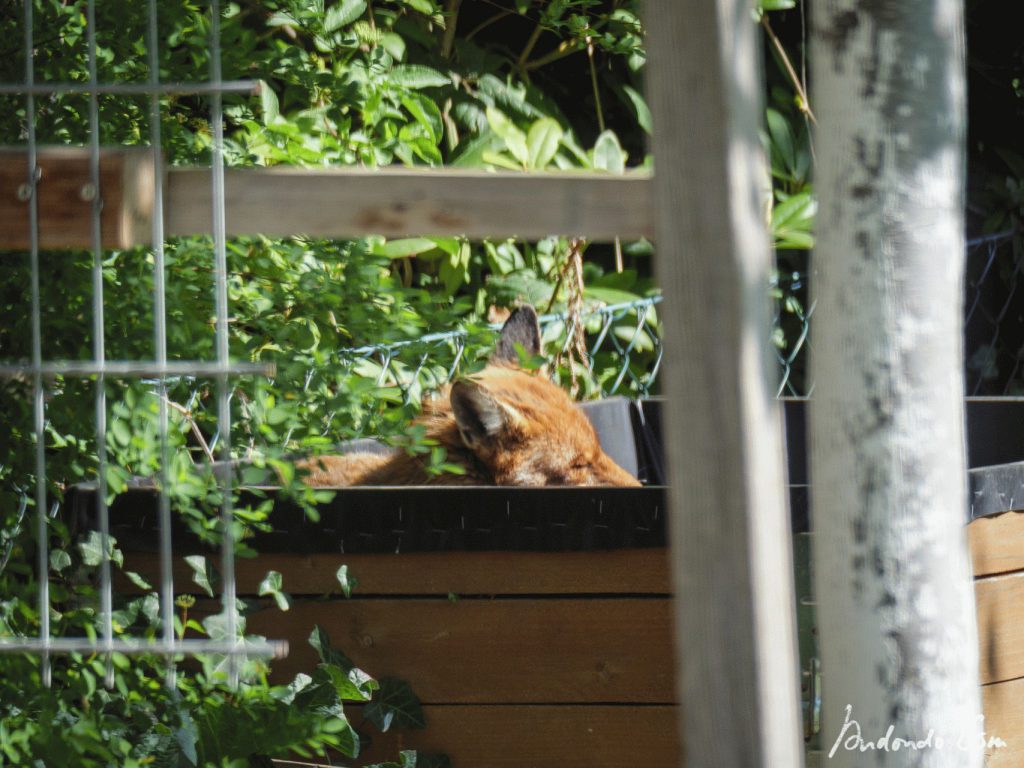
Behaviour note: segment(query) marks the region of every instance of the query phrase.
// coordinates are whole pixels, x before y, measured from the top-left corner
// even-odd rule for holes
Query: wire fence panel
[[[27,202],[30,265],[31,361],[0,366],[0,377],[31,380],[36,453],[35,488],[39,637],[0,637],[0,652],[31,652],[40,655],[44,685],[51,685],[51,654],[86,652],[105,654],[107,686],[113,686],[113,653],[162,655],[168,659],[168,684],[174,685],[174,658],[180,655],[223,654],[227,657],[229,684],[238,684],[238,657],[282,655],[286,648],[279,643],[241,639],[237,624],[238,607],[235,592],[230,473],[217,473],[221,500],[222,593],[226,630],[224,639],[183,639],[174,634],[174,591],[171,570],[170,506],[166,473],[168,420],[166,405],[160,408],[159,435],[163,461],[160,477],[160,548],[162,581],[159,593],[162,642],[114,634],[111,565],[113,542],[109,533],[107,494],[108,377],[141,378],[156,375],[155,389],[164,394],[169,375],[211,373],[218,383],[218,424],[223,457],[230,458],[230,377],[253,372],[272,373],[272,366],[233,363],[229,358],[223,187],[223,134],[222,97],[225,92],[254,91],[255,83],[223,82],[220,71],[219,2],[211,2],[210,81],[198,84],[161,84],[159,80],[156,0],[148,0],[148,44],[150,75],[148,83],[102,83],[97,79],[96,0],[88,0],[86,7],[87,83],[36,83],[34,3],[25,1],[23,21],[25,69],[24,82],[0,84],[0,93],[25,97],[26,181],[19,189],[19,198]],[[210,122],[213,132],[212,190],[217,354],[215,363],[178,361],[168,364],[166,347],[165,270],[163,257],[162,180],[157,161],[153,193],[157,202],[153,219],[154,265],[154,361],[108,361],[104,342],[107,332],[104,314],[104,251],[100,236],[104,189],[101,184],[99,94],[150,95],[151,143],[155,161],[161,159],[160,96],[185,92],[206,94],[210,99]],[[39,179],[36,96],[54,97],[73,93],[84,94],[88,100],[88,130],[89,182],[79,191],[82,200],[91,204],[92,235],[91,361],[44,360],[40,294]],[[47,424],[45,376],[84,376],[94,379],[97,520],[99,529],[99,637],[53,637],[50,624],[51,600],[49,592],[49,518],[57,513],[47,494],[46,440]],[[23,494],[17,518],[20,527],[29,506],[29,494]],[[7,566],[14,536],[4,546],[0,568]]]
[[[1024,258],[1024,242],[1019,231],[1010,230],[969,240],[965,289],[965,355],[966,393],[971,396],[1024,396],[1024,274],[1021,269]]]

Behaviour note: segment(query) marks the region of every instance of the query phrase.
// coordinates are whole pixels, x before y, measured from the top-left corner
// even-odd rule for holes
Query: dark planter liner
[[[341,489],[332,501],[320,507],[321,521],[313,525],[293,502],[280,498],[272,512],[273,533],[258,534],[252,544],[259,551],[372,553],[405,551],[488,550],[552,551],[664,546],[666,542],[664,468],[661,427],[662,403],[656,399],[634,404],[620,397],[585,406],[606,451],[648,485],[639,489],[609,488],[393,487]],[[969,400],[967,406],[970,517],[995,514],[1024,506],[1024,401],[1004,400]],[[809,531],[809,482],[806,447],[806,401],[789,400],[784,403],[793,533]],[[134,488],[119,496],[110,508],[111,532],[125,549],[153,549],[156,540],[157,496],[151,488]],[[67,508],[71,524],[78,530],[95,527],[95,491],[84,485],[70,490]],[[197,546],[178,520],[174,532],[178,551]],[[272,489],[243,490],[241,504],[264,498]]]

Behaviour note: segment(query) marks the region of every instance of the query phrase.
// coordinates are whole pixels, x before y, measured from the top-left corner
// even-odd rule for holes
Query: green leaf
[[[71,565],[71,559],[69,554],[63,549],[55,549],[50,552],[49,564],[52,570],[59,572]]]
[[[324,30],[329,33],[337,30],[351,23],[360,17],[366,10],[366,0],[342,0],[338,4],[328,9],[324,17]]]
[[[425,720],[420,702],[407,682],[393,678],[385,677],[379,680],[379,692],[363,711],[363,716],[385,733],[393,726],[400,729],[417,729],[425,727]]]
[[[769,107],[766,111],[766,121],[771,142],[774,170],[781,175],[788,175],[792,172],[796,164],[796,143],[789,122],[781,113]]]
[[[600,134],[595,144],[594,151],[594,167],[603,170],[618,174],[624,173],[625,168],[626,154],[621,147],[617,137],[612,131],[606,130]]]
[[[558,150],[563,133],[561,126],[553,118],[541,118],[534,122],[530,127],[527,138],[528,156],[528,167],[532,169],[543,169],[551,162]]]
[[[442,115],[435,102],[417,93],[410,93],[401,99],[403,105],[417,121],[421,125],[429,132],[431,139],[435,144],[440,142],[442,136],[443,126]]]
[[[85,540],[80,541],[78,545],[84,564],[90,566],[99,566],[103,559],[102,548],[102,537],[99,531],[90,531]],[[108,552],[109,560],[120,566],[123,562],[123,555],[116,547],[116,539],[110,535],[108,539]]]
[[[130,444],[132,435],[130,427],[125,421],[118,419],[112,421],[110,425],[112,437],[116,443],[122,446],[127,446]]]
[[[392,84],[411,89],[419,89],[431,87],[442,87],[451,85],[451,78],[432,68],[423,65],[409,64],[400,64],[392,68],[389,79]]]
[[[325,629],[319,625],[315,625],[308,640],[309,644],[316,650],[322,663],[326,665],[333,665],[346,670],[355,667],[349,658],[339,651],[331,647],[329,636]]]
[[[346,598],[351,597],[352,590],[357,586],[358,582],[356,578],[348,573],[348,565],[341,565],[336,573],[337,580]]]
[[[142,577],[138,573],[131,571],[125,571],[124,574],[134,585],[143,590],[151,590],[154,588]]]
[[[261,596],[273,596],[280,610],[287,611],[290,607],[290,600],[287,594],[283,592],[283,577],[281,573],[273,570],[268,572],[259,585],[257,593]]]
[[[412,238],[392,240],[375,249],[375,253],[392,259],[413,256],[417,254],[436,249],[437,245],[434,241],[428,238],[417,237],[419,238]]]
[[[526,135],[501,111],[493,107],[488,107],[485,114],[492,129],[504,142],[509,151],[516,160],[524,166],[528,166],[529,160],[529,154]]]
[[[320,667],[327,673],[336,692],[340,699],[347,701],[365,702],[370,701],[374,693],[379,687],[378,682],[359,668],[353,667],[347,669],[331,664],[325,664]]]
[[[211,597],[214,597],[214,584],[217,580],[216,572],[204,556],[198,555],[193,555],[184,557],[186,563],[193,569],[193,581]]]
[[[264,81],[260,81],[260,97],[263,116],[263,124],[268,125],[274,121],[279,115],[279,105],[278,98],[274,90]]]
[[[652,116],[648,106],[642,95],[635,89],[627,85],[622,85],[622,91],[634,108],[636,118],[639,125],[646,133],[651,134],[652,130]]]

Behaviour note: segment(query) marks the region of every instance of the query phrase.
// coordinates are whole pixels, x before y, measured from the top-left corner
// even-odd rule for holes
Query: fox
[[[543,375],[524,371],[519,366],[519,348],[532,357],[541,354],[542,346],[538,317],[532,305],[516,307],[501,328],[495,351],[482,371],[457,380],[425,403],[424,411],[413,423],[423,426],[424,434],[446,450],[446,462],[461,468],[461,472],[429,473],[423,459],[400,449],[388,454],[358,452],[309,458],[296,463],[305,484],[316,487],[376,486],[383,485],[579,486],[641,486],[640,482],[603,452],[595,429],[566,392]]]

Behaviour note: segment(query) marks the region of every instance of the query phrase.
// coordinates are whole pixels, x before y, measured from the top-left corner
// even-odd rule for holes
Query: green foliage
[[[277,374],[231,382],[232,442],[225,454],[217,443],[216,382],[184,377],[165,384],[107,379],[106,481],[109,501],[139,477],[166,484],[173,510],[203,542],[215,544],[229,534],[245,556],[250,532],[269,530],[271,499],[236,506],[233,530],[224,531],[215,513],[221,494],[209,465],[217,455],[242,461],[241,483],[253,486],[274,475],[313,520],[325,494],[302,486],[286,456],[321,451],[346,438],[377,433],[423,455],[435,472],[453,471],[442,449],[406,427],[425,394],[445,381],[454,366],[470,371],[486,357],[493,336],[484,328],[491,312],[524,301],[554,312],[578,301],[584,309],[653,295],[650,242],[581,246],[584,291],[577,297],[565,278],[576,244],[555,235],[539,242],[426,237],[340,241],[252,236],[228,241],[230,354],[234,360],[273,363]],[[636,0],[603,4],[594,0],[465,4],[455,12],[435,0],[243,0],[224,4],[221,32],[223,77],[261,82],[259,95],[225,95],[225,161],[231,165],[444,165],[532,170],[594,169],[619,174],[629,166],[650,167],[644,144],[652,121],[641,91],[645,56]],[[114,690],[104,689],[105,658],[75,655],[54,658],[54,688],[43,688],[35,660],[0,654],[0,765],[244,765],[287,752],[311,756],[329,748],[353,756],[359,743],[343,713],[344,701],[368,702],[367,718],[382,728],[422,725],[422,710],[407,685],[359,671],[317,628],[311,638],[321,664],[285,687],[267,685],[265,663],[247,658],[238,690],[225,687],[225,659],[203,658],[199,670],[179,669],[173,688],[165,688],[162,662],[114,656]],[[39,630],[28,516],[34,516],[35,446],[30,381],[0,380],[0,596],[0,635],[34,635]],[[190,236],[166,242],[167,355],[170,360],[214,359],[211,238]],[[57,376],[45,381],[47,492],[58,503],[69,485],[94,480],[99,463],[95,433],[96,382]],[[92,355],[92,254],[81,252],[44,252],[40,287],[43,359],[89,359]],[[788,95],[776,93],[766,130],[776,188],[771,227],[780,248],[808,248],[813,211],[806,130]],[[107,359],[153,359],[153,254],[140,248],[102,254]],[[104,555],[98,535],[74,543],[59,517],[49,520],[52,632],[59,637],[98,634],[98,597],[91,580]],[[588,371],[563,359],[554,374],[590,398],[619,379],[636,392],[654,364],[661,320],[653,309],[644,317],[630,312],[607,331],[629,354],[601,350]],[[84,0],[35,0],[35,81],[83,82],[88,69]],[[97,67],[99,81],[145,82],[149,77],[146,3],[97,2]],[[185,0],[158,4],[159,76],[163,82],[208,79],[208,4]],[[213,138],[206,100],[178,94],[162,100],[159,125],[166,161],[174,166],[209,163]],[[27,254],[0,254],[0,359],[31,360]],[[83,144],[88,138],[88,100],[80,94],[36,98],[36,132],[41,144]],[[147,97],[99,98],[102,144],[148,144],[151,129]],[[116,635],[157,639],[160,607],[151,586],[136,574],[125,574],[145,595],[116,599]],[[346,349],[414,340],[429,331],[465,328],[465,349],[446,343],[419,359],[345,355]],[[0,14],[0,82],[21,81],[25,71],[20,13]],[[189,617],[197,598],[176,594],[175,633],[227,639],[225,616]],[[0,144],[21,144],[27,133],[25,100],[0,94]],[[197,590],[212,597],[220,586],[215,566],[200,556],[189,560]],[[279,574],[269,573],[258,590],[285,611],[290,601]],[[568,324],[554,322],[545,332],[549,350],[566,343]],[[403,752],[398,766],[441,765],[436,758]],[[348,596],[355,580],[342,568],[338,587]],[[166,449],[159,440],[162,413],[169,421]]]

